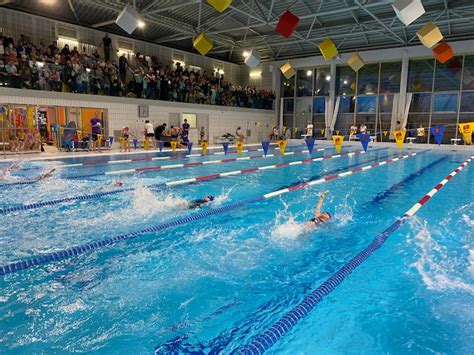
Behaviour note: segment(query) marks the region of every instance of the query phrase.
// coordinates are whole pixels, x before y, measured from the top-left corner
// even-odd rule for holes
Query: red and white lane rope
[[[315,158],[309,158],[302,160],[290,162],[281,163],[273,165],[269,165],[260,167],[254,167],[241,170],[237,170],[223,173],[219,173],[201,176],[198,177],[169,182],[165,182],[164,185],[169,186],[173,186],[191,183],[201,181],[205,181],[228,176],[244,174],[251,173],[264,170],[280,168],[282,167],[298,165],[326,160],[339,158],[344,157],[348,157],[360,154],[365,154],[365,151],[357,151],[353,152],[326,156]]]
[[[418,153],[410,153],[410,154],[394,158],[357,168],[341,173],[324,177],[320,179],[307,182],[287,188],[272,192],[264,195],[266,199],[287,193],[291,191],[297,190],[303,188],[316,185],[332,180],[343,177],[362,171],[368,170],[376,167],[381,166],[388,164],[411,157],[416,156]],[[359,153],[364,153],[363,151]]]
[[[192,167],[196,166],[216,164],[257,159],[262,158],[269,158],[283,156],[287,156],[301,154],[308,151],[306,150],[300,150],[302,151],[287,152],[283,154],[283,155],[279,153],[273,154],[249,156],[244,157],[230,158],[218,160],[213,160],[185,163],[166,165],[153,166],[140,168],[126,169],[107,172],[104,172],[103,175],[109,175],[126,174],[138,172],[142,172],[160,170]],[[313,151],[322,151],[325,150],[321,148]]]

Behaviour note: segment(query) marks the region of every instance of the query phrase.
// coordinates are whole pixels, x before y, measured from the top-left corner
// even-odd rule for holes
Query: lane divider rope
[[[0,266],[0,275],[5,275],[31,268],[31,267],[71,258],[85,253],[90,251],[102,249],[122,241],[136,238],[146,233],[157,232],[173,227],[182,225],[217,214],[233,210],[240,207],[277,196],[286,193],[326,182],[358,172],[381,166],[406,159],[417,155],[417,153],[410,154],[364,166],[364,167],[347,171],[347,172],[329,176],[313,181],[308,181],[304,183],[299,183],[287,188],[263,195],[238,202],[200,212],[151,227],[109,238],[99,241],[85,244],[54,252],[48,253],[32,258],[17,261]]]
[[[375,237],[371,244],[368,246],[347,263],[332,276],[307,296],[294,308],[286,314],[266,331],[262,334],[258,336],[248,345],[238,352],[247,355],[255,355],[262,354],[268,350],[281,338],[286,334],[302,319],[311,312],[322,299],[330,293],[347,277],[373,253],[380,248],[392,233],[393,233],[410,218],[432,197],[457,174],[467,166],[474,159],[473,155],[453,171],[400,217],[390,226],[384,231]]]
[[[250,160],[264,158],[271,158],[285,156],[302,154],[308,151],[306,150],[301,150],[299,151],[287,152],[283,154],[283,155],[279,153],[273,154],[248,156],[244,157],[229,158],[220,160],[215,160],[201,161],[177,164],[167,165],[161,165],[138,168],[111,171],[85,175],[73,176],[66,176],[62,178],[69,179],[80,179],[86,177],[98,176],[111,175],[152,172],[160,170],[194,167],[199,166],[215,164],[228,163],[238,161]],[[324,149],[317,149],[316,151],[324,151]]]
[[[199,176],[191,178],[148,185],[147,188],[158,189],[166,187],[170,187],[215,179],[227,176],[250,173],[262,170],[279,168],[291,165],[295,165],[325,160],[365,153],[363,152],[357,151],[355,152],[338,154],[315,158],[310,158],[303,160],[290,163],[281,163],[281,164],[258,167],[209,175]],[[10,212],[23,211],[70,202],[75,201],[83,201],[130,191],[134,191],[136,188],[121,188],[108,191],[104,191],[90,194],[68,197],[58,199],[10,207],[0,208],[0,215],[6,214]]]

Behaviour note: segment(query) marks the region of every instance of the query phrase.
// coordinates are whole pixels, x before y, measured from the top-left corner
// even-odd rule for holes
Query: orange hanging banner
[[[339,153],[341,152],[341,150],[343,142],[344,136],[338,135],[334,135],[332,138],[334,144],[336,149],[336,152]]]
[[[392,133],[394,137],[398,148],[401,149],[403,148],[404,138],[405,140],[406,131],[392,131]]]
[[[460,133],[462,134],[465,142],[465,144],[469,145],[471,144],[472,136],[474,129],[474,122],[471,122],[467,123],[462,123],[458,124]]]

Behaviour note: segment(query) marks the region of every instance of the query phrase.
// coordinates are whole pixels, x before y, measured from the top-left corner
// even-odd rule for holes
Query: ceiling
[[[136,30],[131,37],[179,49],[196,52],[192,47],[192,39],[203,30],[214,41],[214,47],[209,56],[238,63],[243,62],[242,52],[254,49],[258,51],[264,61],[310,56],[320,54],[315,44],[330,36],[334,41],[340,52],[359,50],[419,45],[416,31],[429,20],[436,22],[447,40],[474,39],[474,0],[421,0],[427,13],[409,26],[405,26],[396,16],[391,6],[392,0],[234,0],[230,8],[220,14],[204,0],[0,0],[0,4],[10,8],[123,35],[128,35],[115,24],[102,24],[114,19],[127,3],[133,6],[142,16],[146,24],[146,28]],[[279,18],[287,8],[301,19],[296,31],[289,40],[274,32]]]

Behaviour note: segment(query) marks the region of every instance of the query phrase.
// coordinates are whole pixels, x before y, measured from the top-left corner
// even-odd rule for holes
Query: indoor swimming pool
[[[197,152],[156,153],[27,161],[0,182],[0,285],[0,343],[8,353],[57,353],[70,352],[164,354],[174,353],[217,354],[265,352],[279,354],[391,353],[470,353],[474,342],[472,301],[474,294],[474,181],[472,153],[371,147],[365,153],[360,146],[345,146],[339,155],[330,145],[317,145],[310,156],[304,145],[289,148],[283,157],[276,146],[271,147],[266,158],[257,146],[239,156],[231,149],[225,156],[220,148],[203,157]],[[346,265],[380,236],[388,237],[384,243],[337,285],[331,282],[320,301],[310,295]],[[329,191],[323,206],[334,218],[317,229],[308,230],[303,223],[311,218],[320,194]],[[189,202],[212,194],[214,201],[190,210]],[[55,167],[54,177],[37,182],[29,180]],[[303,304],[306,313],[293,318],[293,314],[300,311]],[[441,183],[454,170],[456,174]]]

